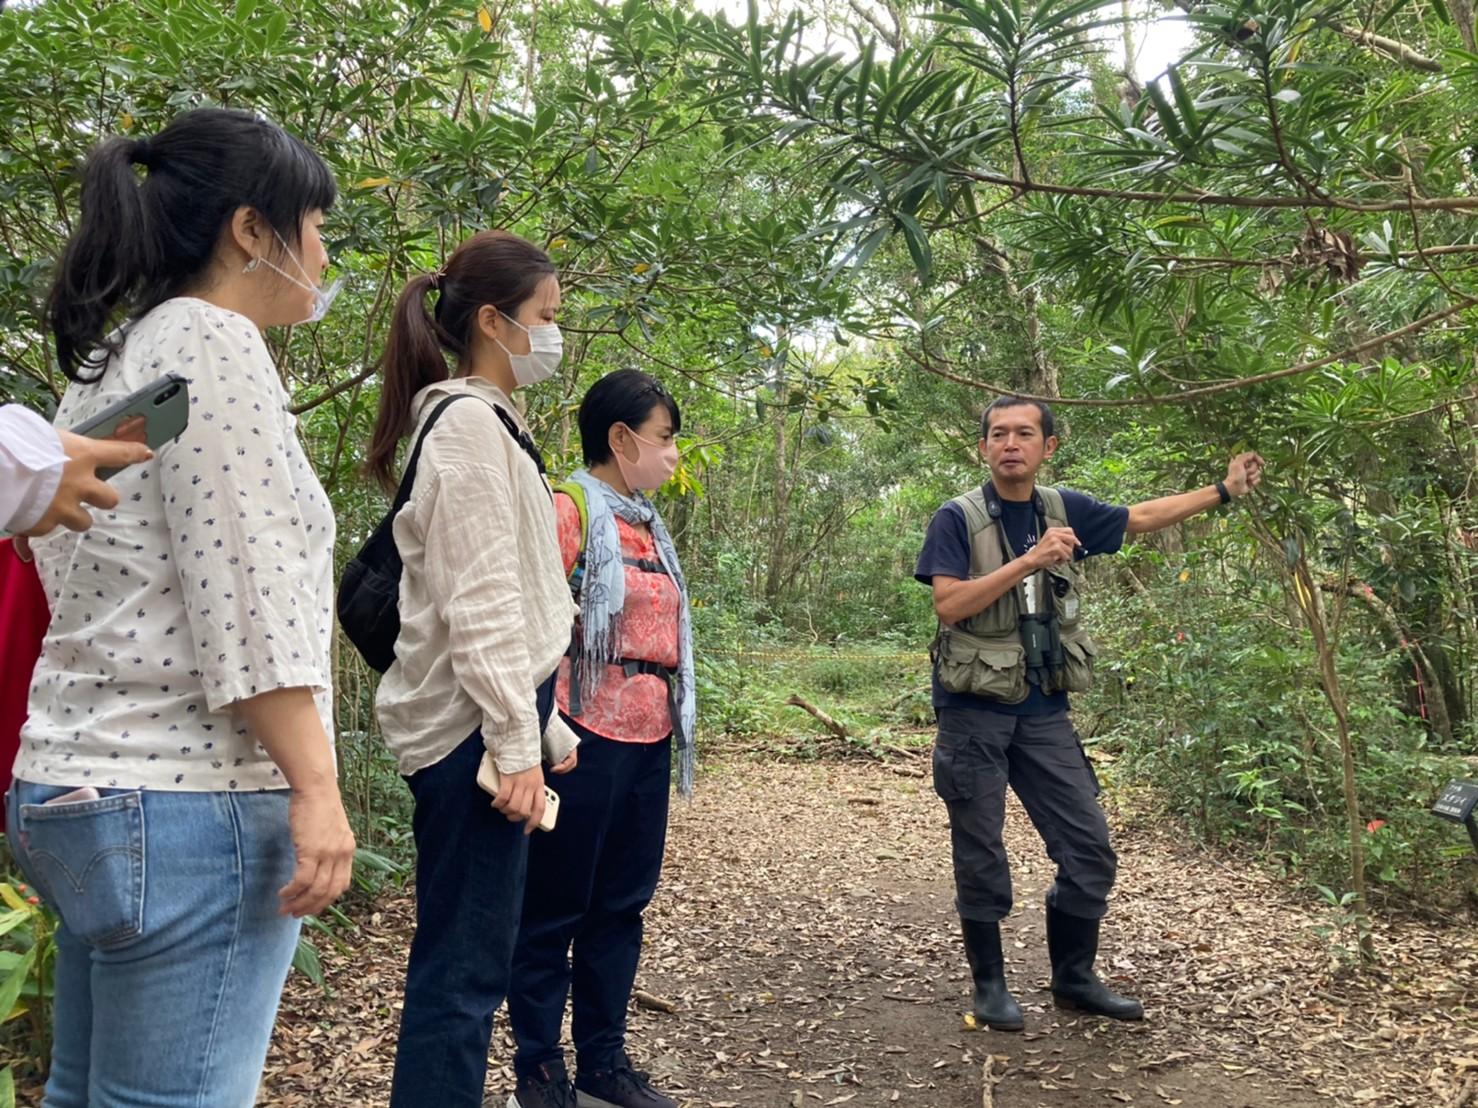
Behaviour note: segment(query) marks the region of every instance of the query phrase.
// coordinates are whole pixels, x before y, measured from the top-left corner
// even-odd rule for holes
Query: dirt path
[[[1336,1103],[1443,1106],[1478,1086],[1478,941],[1471,926],[1440,931],[1409,923],[1379,936],[1385,967],[1380,976],[1350,983],[1337,973],[1309,906],[1257,871],[1234,870],[1150,828],[1119,828],[1120,880],[1099,969],[1146,1003],[1147,1020],[1131,1026],[1059,1012],[1050,1001],[1040,898],[1051,869],[1025,816],[1013,808],[1007,834],[1017,886],[1017,910],[1005,924],[1009,979],[1028,1016],[1025,1034],[966,1033],[960,1023],[968,985],[953,912],[945,817],[926,780],[858,765],[759,766],[732,762],[705,772],[694,804],[676,806],[663,886],[651,911],[639,989],[676,1004],[675,1014],[637,1007],[631,1017],[631,1050],[659,1084],[694,1108],[900,1104],[916,1108],[1011,1108],[1117,1104],[1295,1108]],[[262,1099],[272,1105],[367,1105],[385,1103],[410,906],[400,897],[367,917],[349,953],[326,952],[332,998],[298,978],[290,987]],[[511,1086],[507,1043],[495,1042],[488,1104],[502,1105]]]

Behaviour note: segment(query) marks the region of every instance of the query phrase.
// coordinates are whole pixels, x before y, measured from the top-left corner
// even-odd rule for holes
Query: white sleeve
[[[20,405],[12,404],[0,408],[0,531],[19,532],[34,527],[48,509],[59,485],[66,457],[55,429],[41,416]]]
[[[580,745],[580,739],[555,710],[545,728],[543,736],[543,748],[545,756],[550,763],[557,766],[567,758]]]
[[[315,642],[319,601],[310,553],[315,541],[305,524],[293,480],[287,442],[293,431],[276,370],[261,335],[200,314],[168,339],[170,359],[189,373],[190,417],[186,431],[156,452],[171,554],[175,562],[208,708],[214,712],[264,692],[291,687],[324,688]]]

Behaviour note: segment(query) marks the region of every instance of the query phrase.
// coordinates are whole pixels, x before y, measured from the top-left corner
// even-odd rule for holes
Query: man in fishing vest
[[[1096,648],[1082,620],[1082,558],[1119,551],[1125,535],[1158,531],[1247,493],[1260,481],[1263,459],[1250,451],[1232,458],[1224,479],[1200,489],[1120,508],[1079,493],[1036,485],[1036,474],[1058,446],[1051,409],[1045,403],[1003,396],[986,408],[978,447],[991,472],[988,483],[943,505],[930,523],[915,578],[931,586],[940,629],[931,650],[938,733],[933,764],[934,784],[949,813],[959,915],[975,991],[967,1025],[1020,1031],[1023,1013],[1006,986],[999,922],[1013,907],[1007,856],[1002,839],[1006,785],[1020,798],[1058,870],[1045,898],[1053,999],[1060,1005],[1118,1019],[1142,1019],[1142,1005],[1108,989],[1094,973],[1100,925],[1117,869],[1094,773],[1068,716],[1068,694],[1089,688]]]

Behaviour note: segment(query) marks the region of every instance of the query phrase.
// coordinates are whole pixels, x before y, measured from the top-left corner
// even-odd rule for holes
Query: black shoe
[[[533,1073],[519,1079],[514,1093],[508,1101],[506,1108],[576,1108],[577,1100],[574,1087],[568,1077],[566,1068],[562,1060],[541,1066]]]
[[[628,1058],[623,1051],[614,1067],[606,1070],[587,1071],[583,1067],[578,1071],[575,1086],[579,1108],[678,1108],[677,1102],[652,1088],[648,1073],[633,1069]]]
[[[1051,988],[1056,1003],[1060,1006],[1120,1020],[1139,1020],[1144,1016],[1142,1005],[1137,1001],[1115,993],[1104,985],[1092,969],[1097,953],[1100,921],[1067,915],[1049,905],[1046,912],[1048,947],[1053,970]]]
[[[999,1031],[1021,1031],[1024,1026],[1022,1011],[1006,986],[999,924],[962,919],[964,944],[974,984],[972,1015],[976,1029],[988,1028]]]

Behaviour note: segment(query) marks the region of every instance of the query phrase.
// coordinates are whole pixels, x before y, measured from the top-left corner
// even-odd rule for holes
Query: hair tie
[[[446,275],[444,269],[439,269],[429,274],[429,285],[430,289],[440,291],[440,284]]]
[[[151,150],[150,140],[145,136],[134,140],[130,156],[131,163],[148,167],[150,162]]]

